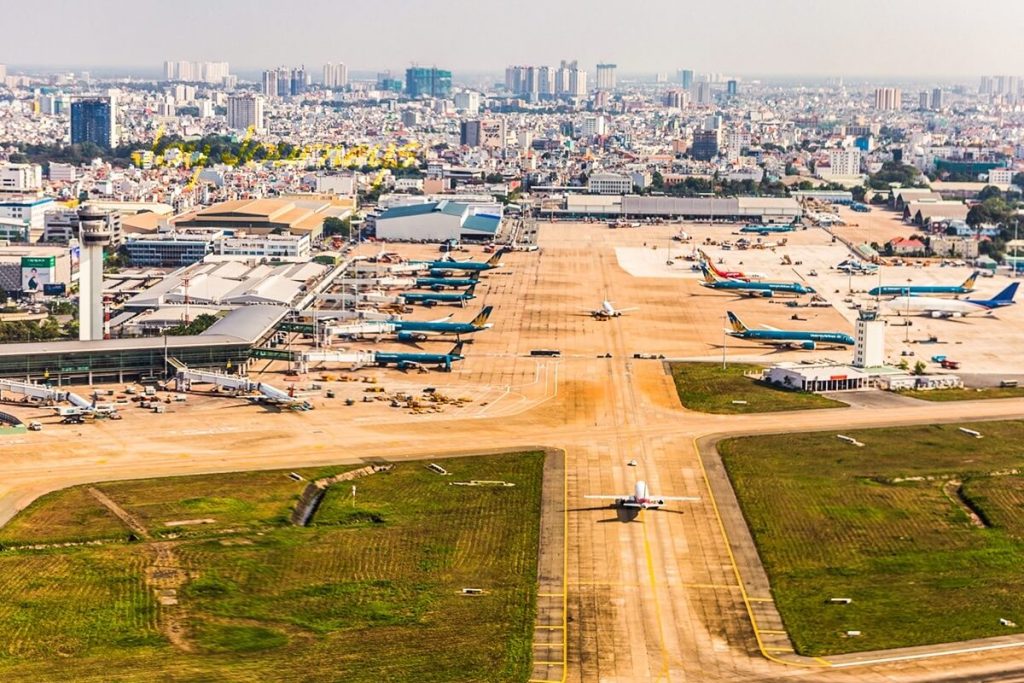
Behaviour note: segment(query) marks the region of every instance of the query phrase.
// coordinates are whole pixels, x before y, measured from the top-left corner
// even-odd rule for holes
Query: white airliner
[[[951,318],[979,314],[990,314],[996,309],[1013,304],[1019,284],[1015,282],[1008,286],[994,297],[986,300],[976,299],[950,299],[922,296],[901,296],[884,303],[882,307],[882,315],[923,315],[935,318]]]
[[[588,495],[584,497],[588,499],[613,500],[613,505],[617,507],[643,509],[657,509],[663,506],[668,501],[684,501],[693,502],[700,501],[700,498],[690,497],[654,496],[650,494],[646,482],[642,480],[638,480],[632,495],[623,496],[607,495]]]
[[[609,300],[604,300],[599,309],[587,309],[590,315],[596,318],[603,319],[618,317],[627,312],[638,310],[637,308],[630,308],[616,309]]]

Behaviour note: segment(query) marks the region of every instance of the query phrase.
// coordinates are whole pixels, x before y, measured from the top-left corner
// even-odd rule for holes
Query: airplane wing
[[[617,309],[617,311],[621,313],[624,312],[628,312],[638,310],[640,309],[637,307],[628,307],[630,308],[625,308]]]
[[[698,497],[689,497],[667,496],[660,496],[657,500],[668,501],[698,502],[702,499]]]
[[[762,323],[761,328],[763,329],[771,331],[779,331],[779,329]]]
[[[435,320],[429,321],[432,323],[437,323],[446,322],[450,320],[453,316],[452,313],[441,318]]]
[[[617,500],[629,497],[621,495],[585,495],[584,498],[589,499],[614,500]]]

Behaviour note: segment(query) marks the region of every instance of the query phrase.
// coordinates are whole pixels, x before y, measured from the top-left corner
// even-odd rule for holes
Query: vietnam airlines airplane
[[[901,296],[888,301],[883,309],[883,314],[892,315],[924,315],[936,318],[948,318],[961,317],[981,313],[991,314],[995,309],[1014,304],[1014,299],[1019,283],[1014,282],[989,300],[957,299],[917,296]]]
[[[799,282],[772,282],[768,281],[752,282],[745,282],[740,280],[722,279],[715,275],[706,265],[702,265],[702,271],[704,275],[704,281],[700,283],[702,286],[717,290],[732,291],[745,295],[769,298],[779,294],[787,294],[797,296],[816,293],[814,289]]]
[[[475,284],[461,292],[404,292],[397,295],[404,303],[415,304],[422,304],[430,306],[440,303],[457,303],[465,307],[467,301],[474,298]]]
[[[469,287],[475,285],[479,280],[479,273],[475,272],[468,278],[440,277],[419,277],[415,279],[415,286],[421,288],[428,288],[435,291],[440,291],[447,288],[454,288]]]
[[[975,271],[960,285],[884,285],[873,288],[867,292],[871,296],[909,296],[943,294],[950,294],[954,295],[972,293],[975,289],[975,283],[979,275],[979,271]]]
[[[419,264],[429,270],[432,277],[445,277],[452,272],[457,271],[472,271],[477,272],[489,270],[499,267],[499,262],[501,258],[510,249],[504,248],[494,253],[486,262],[466,261],[458,261],[453,259],[445,260],[427,261]]]
[[[381,366],[394,365],[399,369],[404,371],[410,369],[421,369],[425,370],[427,365],[434,365],[447,372],[451,371],[452,363],[463,359],[462,353],[463,343],[459,342],[447,353],[442,354],[436,353],[375,352],[373,361],[375,365]]]
[[[853,337],[847,333],[788,330],[781,330],[767,326],[757,329],[748,328],[733,312],[728,310],[727,314],[731,330],[727,330],[727,334],[733,337],[776,346],[792,347],[807,350],[814,350],[818,344],[850,346],[855,344]]]
[[[781,233],[792,232],[796,230],[796,226],[792,225],[769,225],[749,224],[740,229],[739,233],[755,233],[761,235],[767,235],[771,233]]]
[[[394,324],[398,340],[404,342],[425,340],[428,336],[445,335],[453,335],[461,342],[461,335],[470,334],[491,328],[492,324],[487,321],[493,309],[493,306],[486,306],[469,322],[452,322],[447,320],[429,321],[395,321]]]

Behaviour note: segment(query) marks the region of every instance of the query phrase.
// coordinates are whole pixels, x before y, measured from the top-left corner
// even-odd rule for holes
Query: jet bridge
[[[0,378],[0,392],[6,392],[27,397],[46,404],[54,404],[64,402],[70,403],[83,411],[90,411],[94,409],[94,403],[72,392],[53,388],[45,385]]]
[[[297,409],[306,410],[313,408],[309,402],[296,397],[290,393],[263,382],[255,381],[248,377],[207,370],[201,370],[189,368],[177,359],[169,358],[168,363],[174,367],[176,371],[175,379],[177,391],[188,391],[193,384],[210,384],[230,390],[239,394],[250,395],[257,395],[267,402],[286,405]]]

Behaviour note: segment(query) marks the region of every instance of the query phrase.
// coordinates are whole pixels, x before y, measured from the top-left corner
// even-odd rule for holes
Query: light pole
[[[726,361],[727,339],[728,335],[725,326],[727,323],[727,316],[723,316],[723,333],[722,356],[722,367],[723,371],[726,370]]]

